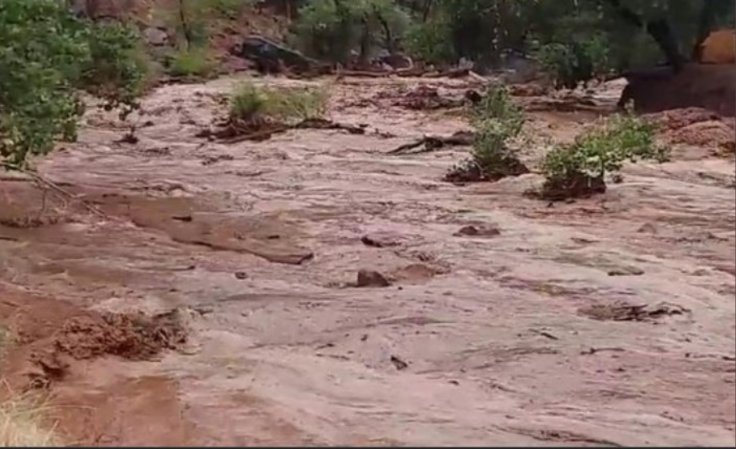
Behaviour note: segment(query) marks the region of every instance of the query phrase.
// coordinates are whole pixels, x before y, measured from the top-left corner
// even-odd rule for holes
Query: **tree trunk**
[[[395,53],[394,39],[389,25],[385,18],[376,12],[377,19],[381,24],[384,30],[385,35],[386,39],[386,48],[390,55],[396,54]]]
[[[189,23],[187,19],[185,8],[185,0],[179,0],[179,12],[182,29],[184,36],[186,41],[187,49],[191,48],[193,38],[192,37],[191,31],[189,27]]]
[[[672,66],[676,71],[680,70],[686,61],[686,58],[679,51],[676,40],[669,24],[666,20],[662,18],[645,22],[638,14],[621,4],[620,0],[608,0],[611,5],[620,16],[626,21],[638,28],[644,28],[653,38],[667,59],[668,64]]]
[[[647,22],[646,30],[654,39],[666,57],[668,62],[676,71],[680,70],[687,60],[681,53],[678,48],[677,43],[669,23],[663,18]]]
[[[370,45],[370,33],[368,20],[365,18],[362,19],[363,26],[362,35],[361,34],[360,44],[359,65],[363,67],[368,65]]]
[[[430,16],[431,11],[433,2],[433,0],[425,0],[422,15],[422,22],[425,23],[427,22]]]

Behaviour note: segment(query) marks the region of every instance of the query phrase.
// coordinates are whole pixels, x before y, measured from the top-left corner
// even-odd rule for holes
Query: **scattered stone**
[[[147,27],[143,32],[143,36],[147,43],[153,46],[163,46],[167,44],[169,39],[167,32],[163,30],[156,27]]]
[[[386,287],[390,286],[390,282],[380,273],[376,271],[366,270],[359,270],[357,278],[357,287]]]
[[[247,273],[242,271],[237,271],[239,272],[235,272],[234,275],[238,280],[244,280],[248,278],[248,277]]]
[[[470,225],[462,228],[453,235],[456,236],[465,236],[488,237],[492,237],[500,235],[500,230],[494,226],[486,225],[478,227]]]
[[[230,161],[234,160],[234,156],[227,154],[222,154],[218,155],[207,155],[203,157],[201,164],[207,166],[222,161]]]
[[[401,370],[405,369],[409,366],[408,363],[397,357],[392,355],[389,360],[393,363],[397,370]]]
[[[443,270],[420,263],[415,263],[398,269],[392,272],[389,278],[396,281],[421,282],[426,281],[443,272]]]
[[[655,225],[651,223],[646,223],[640,227],[637,231],[637,232],[642,233],[648,233],[655,234],[657,233],[657,229]]]
[[[400,237],[395,234],[391,233],[383,232],[378,232],[365,235],[361,238],[361,242],[367,246],[375,247],[380,248],[398,246],[400,243]]]
[[[132,144],[136,144],[139,142],[139,138],[132,132],[128,132],[123,135],[118,141],[120,143]]]
[[[623,267],[610,270],[608,273],[609,276],[639,276],[644,274],[644,271],[636,267]]]

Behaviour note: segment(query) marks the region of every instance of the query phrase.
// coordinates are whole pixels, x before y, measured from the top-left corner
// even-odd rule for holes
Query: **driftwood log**
[[[405,154],[414,154],[433,151],[449,146],[465,146],[472,145],[475,135],[472,131],[458,131],[449,136],[425,136],[413,142],[405,144],[387,152],[386,154],[396,155]]]
[[[345,131],[351,134],[365,134],[366,130],[365,127],[335,122],[326,119],[318,118],[307,118],[295,124],[288,124],[277,122],[270,123],[264,122],[256,124],[252,123],[241,123],[229,121],[220,127],[220,129],[214,132],[208,129],[197,134],[197,137],[214,137],[219,143],[230,144],[246,141],[262,141],[267,140],[276,135],[295,129],[309,129],[338,130]]]

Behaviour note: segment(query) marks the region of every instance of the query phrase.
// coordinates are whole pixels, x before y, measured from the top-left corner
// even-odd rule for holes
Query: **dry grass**
[[[59,446],[61,442],[56,435],[53,428],[45,427],[43,421],[48,408],[44,400],[34,394],[19,394],[11,389],[8,384],[2,383],[8,393],[6,399],[0,402],[0,447],[40,447]],[[0,363],[8,338],[8,332],[0,327]]]
[[[57,446],[61,443],[52,429],[48,429],[42,424],[47,408],[43,401],[22,395],[0,403],[0,447],[42,447]]]

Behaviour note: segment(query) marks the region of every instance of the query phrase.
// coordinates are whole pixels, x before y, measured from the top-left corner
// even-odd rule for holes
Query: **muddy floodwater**
[[[710,135],[728,139],[731,122],[670,123],[679,139],[670,162],[628,164],[603,196],[552,205],[522,195],[542,179],[533,173],[492,183],[457,185],[441,181],[448,169],[468,155],[468,147],[451,147],[412,154],[392,154],[390,150],[424,135],[446,135],[471,128],[456,110],[409,108],[399,100],[421,84],[458,96],[477,81],[464,79],[354,79],[311,81],[259,80],[274,85],[326,84],[332,95],[328,114],[334,121],[366,126],[364,135],[334,130],[293,130],[260,142],[221,143],[197,136],[226,112],[225,98],[239,78],[225,78],[208,83],[162,86],[146,97],[136,122],[138,140],[122,139],[127,129],[111,115],[93,109],[85,116],[78,143],[65,145],[39,163],[39,172],[69,195],[48,193],[7,173],[0,182],[0,321],[19,336],[5,359],[4,374],[15,386],[49,392],[58,429],[71,443],[105,445],[169,444],[257,445],[732,445],[735,437],[735,251],[734,158],[710,144]],[[519,149],[523,162],[535,169],[551,142],[566,142],[615,105],[621,85],[603,87],[579,106],[544,96],[516,98],[527,108],[530,143]]]

